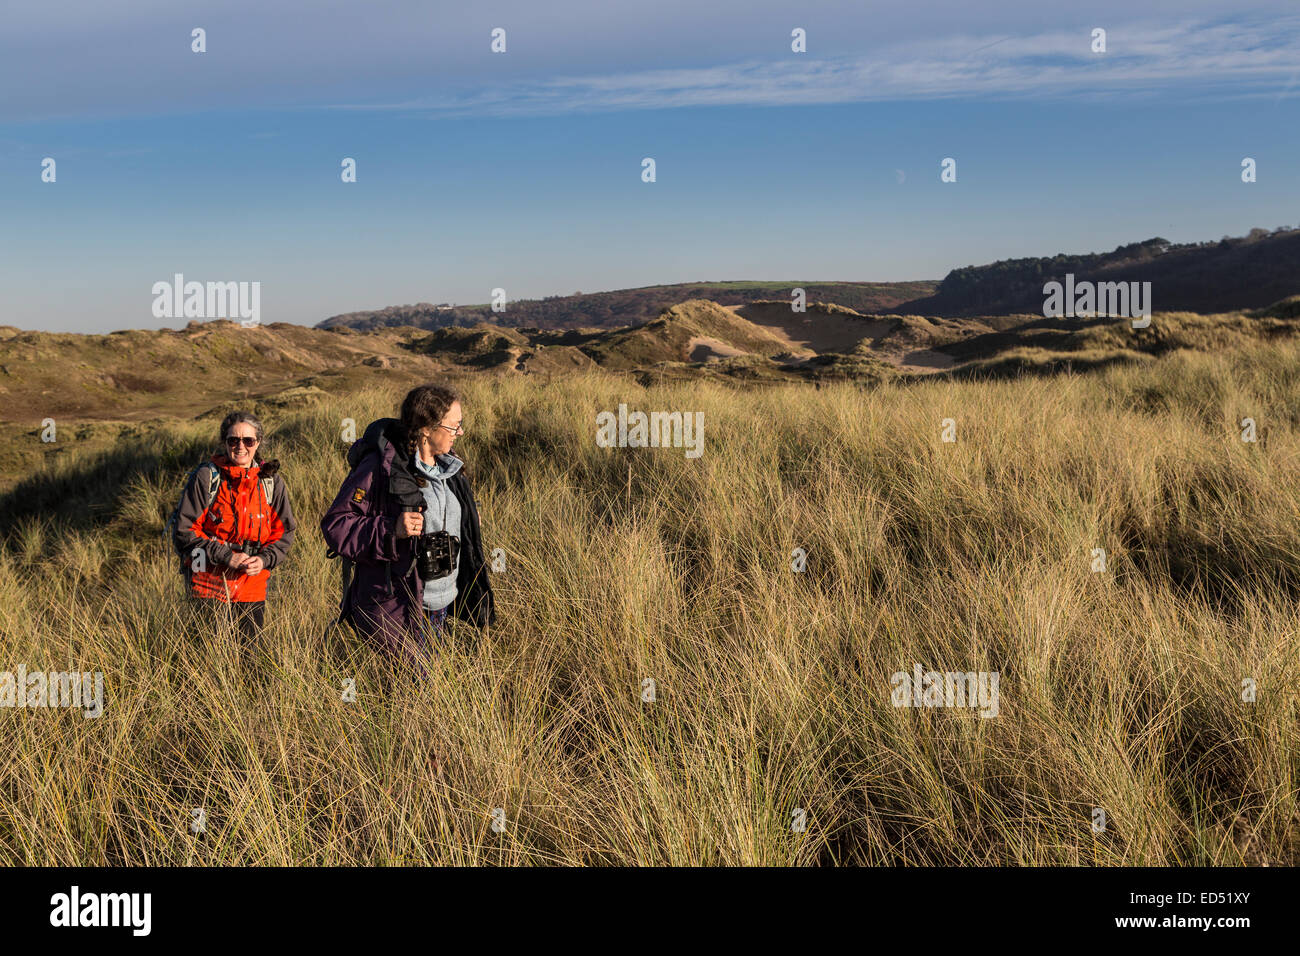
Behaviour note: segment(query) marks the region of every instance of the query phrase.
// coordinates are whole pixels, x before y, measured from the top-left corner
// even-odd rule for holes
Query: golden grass
[[[1085,864],[1228,865],[1300,863],[1300,543],[1300,347],[1290,342],[1208,354],[1176,352],[1146,364],[1054,378],[740,390],[714,384],[642,387],[597,371],[538,386],[524,377],[463,381],[468,432],[459,449],[472,466],[487,548],[503,548],[508,568],[492,576],[501,620],[488,634],[460,627],[426,679],[395,671],[353,640],[322,635],[337,603],[337,567],[326,561],[316,522],[345,472],[340,426],[392,413],[398,394],[343,396],[269,422],[301,522],[290,563],[276,572],[267,630],[256,648],[194,626],[181,612],[179,579],[156,538],[182,473],[199,456],[210,424],[174,423],[101,457],[70,453],[5,496],[7,541],[0,555],[0,668],[104,671],[108,706],[99,720],[68,711],[1,710],[0,862],[7,864]],[[923,669],[999,672],[1000,715],[891,707],[891,673]],[[705,450],[597,448],[594,416],[622,402],[632,409],[703,411]],[[1242,417],[1258,421],[1261,442],[1240,441]],[[1108,571],[1092,573],[1092,549],[1106,549]],[[1106,810],[1107,831],[1091,832],[1093,807]],[[956,420],[956,443],[939,440],[944,418]],[[204,809],[207,832],[191,833],[192,809]],[[1258,701],[1242,702],[1245,677],[1258,681]],[[790,569],[796,547],[809,553],[803,573]],[[807,810],[807,831],[791,831],[796,808]],[[656,700],[641,700],[642,679],[655,680]],[[341,699],[346,678],[356,680],[356,702]],[[504,833],[491,828],[496,807],[506,812]]]

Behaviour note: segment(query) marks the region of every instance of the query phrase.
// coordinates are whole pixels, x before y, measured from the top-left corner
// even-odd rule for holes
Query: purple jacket
[[[423,588],[415,564],[415,539],[397,539],[396,529],[402,507],[394,489],[394,478],[411,477],[404,460],[397,458],[406,442],[398,420],[383,418],[371,424],[349,452],[349,463],[354,467],[320,524],[328,549],[353,563],[355,573],[343,596],[339,615],[365,637],[390,652],[411,652],[424,643],[419,637]],[[462,510],[457,576],[457,596],[449,608],[449,615],[481,627],[495,623],[495,607],[482,546],[479,518],[464,467],[447,481]]]

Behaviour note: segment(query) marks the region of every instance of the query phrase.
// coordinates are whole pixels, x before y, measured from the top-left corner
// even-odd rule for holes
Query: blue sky
[[[1157,235],[1188,242],[1300,222],[1300,13],[1295,2],[1045,2],[781,3],[519,3],[159,2],[139,0],[116,7],[79,0],[8,9],[0,46],[0,253],[8,296],[3,324],[62,332],[184,325],[152,317],[152,284],[182,272],[189,281],[260,281],[263,320],[312,324],[336,313],[422,301],[485,302],[497,286],[511,299],[697,280],[897,280],[941,277],[951,268],[1009,257],[1104,250]],[[940,160],[957,159],[957,183],[940,183]],[[341,158],[357,159],[357,183],[340,182]],[[1244,156],[1258,161],[1258,182],[1240,182]],[[191,53],[190,30],[207,30],[207,53]],[[1090,51],[1092,28],[1107,30],[1107,53]],[[41,183],[41,160],[56,159],[58,182]],[[790,51],[793,28],[806,29],[808,53]],[[641,159],[656,159],[657,183],[641,182]],[[505,28],[507,52],[490,52],[492,28]]]

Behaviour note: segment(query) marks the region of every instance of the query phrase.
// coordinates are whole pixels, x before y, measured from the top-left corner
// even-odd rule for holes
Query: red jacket
[[[248,468],[233,465],[224,453],[216,453],[211,460],[222,477],[212,503],[205,508],[206,491],[203,469],[185,491],[176,527],[177,535],[189,554],[197,547],[203,548],[205,569],[192,568],[189,578],[193,597],[231,602],[253,602],[265,600],[270,570],[284,560],[292,543],[295,523],[284,482],[278,473],[278,462],[256,462]],[[234,551],[244,551],[251,544],[266,565],[262,571],[252,575],[228,567]],[[263,477],[273,484],[268,497]]]

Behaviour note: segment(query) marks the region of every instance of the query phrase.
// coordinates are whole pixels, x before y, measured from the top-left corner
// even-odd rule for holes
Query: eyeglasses
[[[247,436],[243,437],[235,436],[227,436],[225,441],[228,446],[237,447],[242,443],[244,447],[251,448],[257,444],[258,440],[256,437]]]
[[[454,426],[450,426],[439,423],[438,427],[447,429],[449,431],[454,435],[464,433],[463,420]]]

